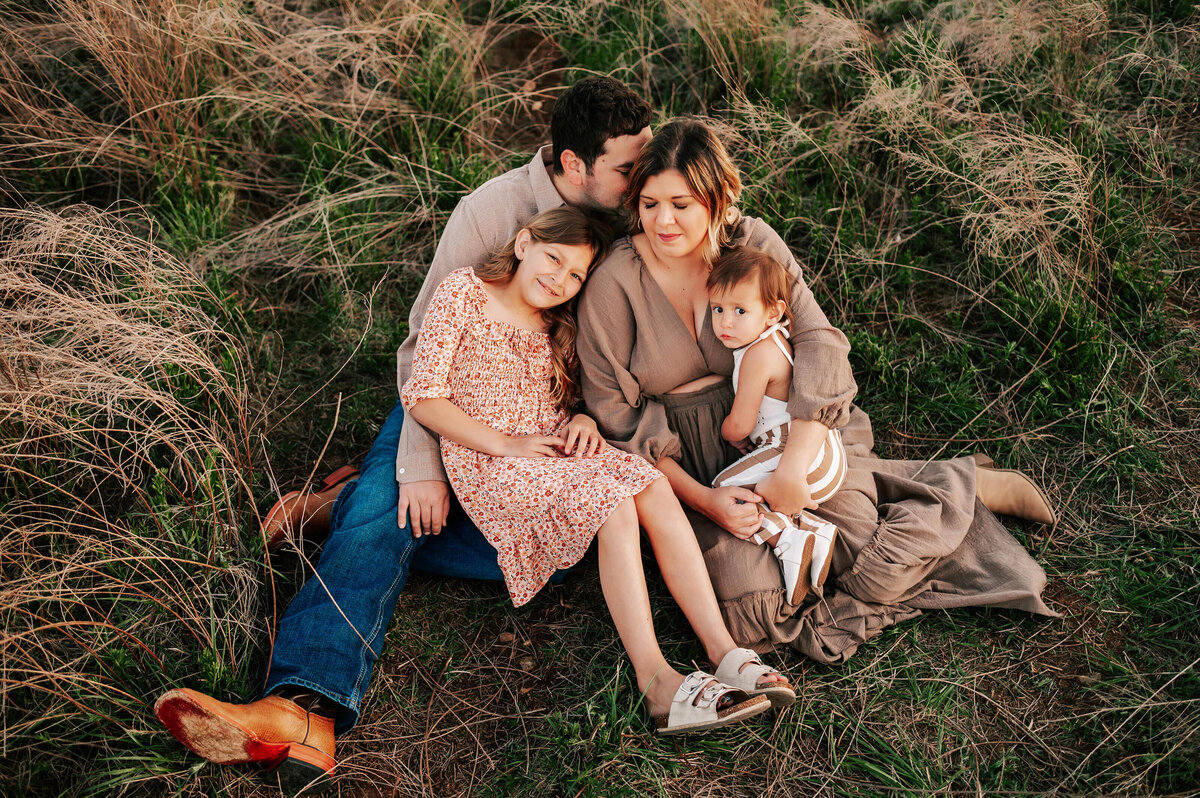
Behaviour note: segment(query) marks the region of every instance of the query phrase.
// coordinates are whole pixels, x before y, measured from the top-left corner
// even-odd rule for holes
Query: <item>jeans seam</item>
[[[408,573],[407,563],[411,558],[411,553],[415,546],[415,539],[411,535],[400,556],[401,567],[397,571],[397,576],[389,586],[387,591],[381,595],[377,608],[376,618],[370,633],[366,639],[366,644],[360,650],[360,669],[353,686],[354,693],[361,702],[362,686],[373,664],[367,662],[367,651],[373,651],[373,642],[381,632],[380,627],[385,629],[390,617],[383,619],[383,610],[388,598],[394,591],[397,583],[405,579]]]

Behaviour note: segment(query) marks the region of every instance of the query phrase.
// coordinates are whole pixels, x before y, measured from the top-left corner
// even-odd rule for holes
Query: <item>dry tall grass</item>
[[[24,769],[52,781],[87,769],[83,763],[112,754],[107,740],[145,733],[147,689],[175,673],[221,685],[242,676],[262,634],[260,568],[248,564],[240,527],[248,510],[257,418],[253,415],[248,354],[221,302],[178,260],[148,243],[116,214],[76,206],[60,212],[0,210],[0,431],[0,553],[3,680],[0,689],[5,722],[0,731],[0,752],[15,768],[0,780],[0,791]],[[204,673],[189,672],[201,661]]]
[[[580,70],[616,73],[670,112],[710,113],[751,177],[747,205],[792,234],[823,304],[838,323],[888,339],[915,319],[953,345],[970,342],[989,354],[1053,346],[1070,310],[1100,323],[1124,268],[1187,276],[1199,249],[1196,179],[1199,25],[1157,22],[1100,2],[722,3],[706,0],[466,3],[449,0],[48,0],[0,4],[0,192],[17,210],[0,211],[0,662],[0,792],[31,786],[95,794],[252,794],[253,781],[238,770],[201,771],[154,725],[147,706],[162,688],[187,684],[230,697],[252,695],[271,626],[273,582],[258,561],[251,482],[268,460],[283,461],[279,417],[325,432],[314,411],[334,370],[278,357],[291,372],[259,380],[241,318],[276,346],[278,317],[327,316],[347,296],[369,296],[363,338],[394,339],[438,228],[459,196],[544,138],[549,101]],[[1194,358],[1176,341],[1139,345],[1116,323],[1103,329],[1103,359],[1079,404],[1035,429],[1026,421],[1040,400],[1020,391],[1052,366],[1042,360],[985,401],[1061,490],[1067,518],[1053,534],[1027,538],[1051,567],[1062,624],[1035,627],[996,616],[905,627],[842,673],[791,663],[808,687],[805,704],[769,731],[678,750],[655,745],[639,732],[622,678],[595,665],[618,658],[595,586],[573,586],[524,614],[503,611],[488,589],[424,582],[405,601],[363,725],[341,745],[344,790],[467,796],[493,783],[531,794],[658,790],[669,795],[820,792],[986,791],[990,782],[1077,793],[1152,794],[1164,762],[1194,747],[1200,709],[1180,696],[1197,663],[1146,668],[1136,620],[1090,583],[1156,568],[1165,581],[1194,566],[1178,555],[1139,560],[1147,529],[1186,550],[1196,509],[1194,408],[1173,401],[1181,385],[1195,395]],[[1133,448],[1158,456],[1179,480],[1123,475],[1104,495],[1087,481]],[[877,429],[915,457],[974,435],[974,419],[957,429]],[[912,267],[911,244],[933,227],[962,242]],[[349,350],[336,332],[302,353],[323,364]],[[1061,437],[1057,426],[1082,416],[1122,430]],[[997,322],[983,332],[945,320],[982,306]],[[77,205],[141,201],[155,219]],[[1138,405],[1138,414],[1107,419],[1114,392]],[[1181,307],[1198,307],[1193,282],[1173,287]],[[933,276],[917,296],[897,274]],[[1112,159],[1097,140],[1139,155]],[[273,463],[306,474],[312,463]],[[345,378],[333,389],[367,390]]]

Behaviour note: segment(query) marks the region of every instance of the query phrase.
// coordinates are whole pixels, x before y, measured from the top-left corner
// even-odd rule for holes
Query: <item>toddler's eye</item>
[[[742,308],[739,308],[735,311],[740,315],[744,315],[746,312],[746,310]]]
[[[720,315],[723,313],[723,309],[720,307],[713,307],[711,311],[715,314]]]
[[[571,276],[576,280],[581,283],[584,281],[584,276],[577,273],[572,273]]]

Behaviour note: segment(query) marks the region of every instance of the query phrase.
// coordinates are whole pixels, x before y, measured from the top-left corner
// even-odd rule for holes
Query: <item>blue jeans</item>
[[[452,497],[448,523],[439,535],[414,537],[409,526],[397,526],[398,488],[395,478],[395,464],[404,413],[399,401],[384,424],[362,466],[360,477],[341,490],[332,510],[331,529],[313,576],[308,579],[281,618],[265,687],[268,693],[285,684],[315,690],[343,707],[335,723],[337,734],[350,730],[358,720],[362,700],[383,645],[387,628],[411,568],[451,577],[502,580],[495,550]],[[553,581],[562,581],[560,572]]]

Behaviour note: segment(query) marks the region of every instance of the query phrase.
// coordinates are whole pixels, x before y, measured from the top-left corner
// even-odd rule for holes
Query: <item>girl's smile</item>
[[[564,244],[533,241],[525,230],[518,236],[515,248],[515,254],[519,262],[510,285],[514,297],[534,313],[560,305],[572,299],[582,287],[593,254],[591,248],[584,244]]]

